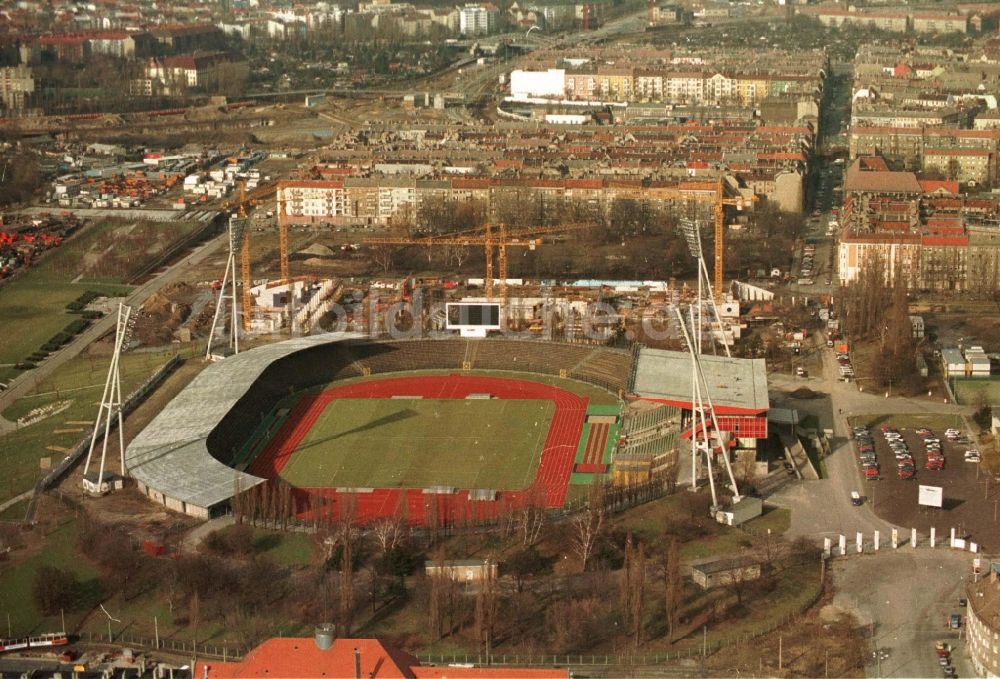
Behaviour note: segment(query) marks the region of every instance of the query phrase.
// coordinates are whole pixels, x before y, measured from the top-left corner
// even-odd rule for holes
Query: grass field
[[[4,322],[4,341],[0,343],[0,363],[15,363],[24,359],[52,337],[81,316],[67,312],[66,305],[88,290],[102,293],[119,294],[123,289],[119,286],[111,286],[72,284],[68,282],[45,282],[33,279],[30,272],[21,279],[12,282],[0,289],[0,317]]]
[[[32,596],[32,586],[35,574],[41,566],[46,565],[68,570],[76,575],[81,585],[79,605],[73,610],[66,612],[66,622],[68,630],[74,628],[87,612],[100,601],[101,591],[97,569],[86,559],[78,554],[74,547],[77,528],[76,521],[72,520],[57,527],[47,535],[42,549],[30,557],[11,564],[0,564],[0,610],[10,615],[10,623],[13,630],[24,632],[59,631],[62,625],[58,615],[46,617],[35,606]],[[4,620],[4,634],[6,631],[6,620]]]
[[[39,459],[50,456],[55,463],[66,454],[58,449],[69,449],[90,433],[93,420],[96,415],[104,385],[109,357],[78,357],[61,367],[53,376],[38,384],[32,393],[16,402],[1,414],[13,422],[34,408],[61,401],[70,401],[69,408],[34,424],[0,435],[0,503],[31,488],[40,476]],[[121,366],[123,396],[128,394],[167,361],[176,351],[123,354]]]
[[[293,485],[304,487],[424,487],[444,485],[462,488],[520,489],[529,485],[534,478],[555,406],[551,401],[526,400],[430,399],[337,399],[327,407],[282,471],[281,476]]]
[[[896,414],[890,415],[856,416],[848,418],[851,426],[863,426],[871,428],[886,425],[894,426],[899,428],[914,429],[922,427],[926,427],[939,434],[950,428],[956,428],[962,431],[967,430],[961,416],[942,414]]]
[[[1000,378],[993,377],[985,378],[953,379],[952,386],[956,400],[963,405],[973,405],[978,406],[981,402],[990,405],[1000,405]]]
[[[0,364],[12,364],[24,359],[79,316],[67,312],[66,305],[88,290],[111,295],[123,295],[131,289],[124,284],[155,261],[174,244],[191,235],[200,224],[192,222],[125,222],[121,220],[108,220],[90,226],[58,248],[48,252],[41,261],[22,276],[0,288],[0,317],[4,322],[4,341],[0,343]]]

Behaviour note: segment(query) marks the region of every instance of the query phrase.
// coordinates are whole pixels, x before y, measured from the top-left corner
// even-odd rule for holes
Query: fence
[[[242,659],[243,649],[236,649],[221,645],[202,643],[195,646],[194,642],[167,638],[162,638],[158,640],[123,632],[110,637],[103,633],[86,632],[79,635],[79,641],[94,644],[104,644],[161,651],[191,656],[196,655],[200,658],[207,658],[226,661],[238,661]]]
[[[81,440],[49,473],[37,482],[26,512],[24,523],[34,523],[37,511],[38,497],[62,478],[80,459],[89,450],[92,435],[88,435]],[[179,356],[175,355],[131,393],[123,402],[121,410],[123,415],[127,415],[142,403],[149,394],[162,383],[171,372],[179,366],[182,360]],[[99,428],[94,439],[95,443],[103,439],[104,431]],[[110,430],[114,431],[117,426],[117,420],[112,417]]]
[[[808,599],[793,611],[754,630],[708,641],[671,652],[647,654],[624,654],[608,655],[586,654],[547,654],[531,655],[509,654],[415,654],[422,663],[438,665],[459,664],[502,667],[507,666],[538,667],[634,667],[664,665],[669,663],[704,657],[731,646],[744,645],[793,621],[817,602],[823,592],[823,581],[817,580]],[[196,646],[194,642],[169,638],[153,639],[124,632],[111,636],[101,633],[88,632],[80,634],[80,641],[93,644],[107,644],[160,651],[225,661],[237,661],[243,658],[244,649],[215,644],[203,643]]]
[[[498,666],[549,667],[555,666],[566,667],[635,667],[659,665],[707,656],[728,647],[747,644],[756,639],[794,621],[819,600],[823,591],[823,580],[817,580],[809,597],[791,612],[751,631],[727,636],[698,644],[693,644],[683,649],[671,652],[639,655],[626,654],[608,655],[582,654],[523,655],[491,654],[417,654],[418,659],[424,663],[441,665],[452,664],[464,664]]]

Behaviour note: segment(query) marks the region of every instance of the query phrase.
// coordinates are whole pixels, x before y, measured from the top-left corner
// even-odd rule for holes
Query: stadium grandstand
[[[739,448],[756,450],[758,440],[768,438],[767,415],[769,408],[766,367],[764,359],[749,359],[702,355],[701,362],[708,388],[708,393],[715,410],[720,429],[731,433]],[[639,350],[630,391],[632,397],[680,409],[681,426],[685,439],[691,435],[692,389],[691,360],[688,352],[660,350],[643,347]]]
[[[617,349],[595,344],[505,339],[371,339],[357,333],[331,333],[285,341],[246,351],[208,366],[126,447],[126,469],[148,498],[173,510],[205,519],[226,511],[234,494],[280,476],[306,494],[364,493],[370,517],[410,502],[410,519],[424,511],[418,505],[427,494],[448,495],[449,510],[467,511],[480,500],[520,501],[529,495],[543,498],[546,507],[562,507],[570,485],[591,484],[595,476],[626,484],[643,482],[675,461],[678,442],[690,433],[691,406],[689,354],[637,347]],[[734,434],[742,448],[756,448],[756,439],[766,437],[767,393],[763,361],[704,356],[702,361],[721,428]],[[410,460],[435,460],[441,434],[434,430],[421,444],[408,432],[400,438],[389,430],[403,417],[407,427],[420,426],[422,416],[460,407],[476,408],[487,417],[500,417],[476,454],[482,473],[463,463],[442,469],[469,468],[469,484],[446,483],[427,465],[405,472]],[[482,399],[498,403],[528,399],[554,404],[550,416],[517,416],[519,404],[487,405]],[[336,432],[321,453],[300,453],[315,425]],[[401,463],[390,483],[368,468],[370,459],[390,459],[390,452]],[[354,450],[372,444],[380,436],[390,437],[378,457],[364,457]],[[345,460],[356,472],[329,469],[338,445],[349,450]],[[351,405],[349,399],[382,399],[382,416],[365,415],[368,405]],[[327,483],[296,483],[324,465]],[[438,408],[397,399],[452,399]],[[428,458],[405,457],[399,442],[404,440]],[[524,442],[520,468],[515,465],[514,435]],[[336,442],[359,431],[366,432],[352,444]],[[461,406],[458,399],[481,401]],[[346,412],[357,418],[346,426]],[[295,455],[299,463],[283,466]]]
[[[282,400],[298,392],[323,387],[337,381],[400,373],[413,374],[419,371],[511,371],[533,373],[587,383],[609,392],[612,399],[621,399],[627,389],[633,353],[599,345],[499,339],[467,340],[454,338],[401,340],[372,340],[356,333],[334,333],[294,339],[243,352],[211,365],[200,374],[126,447],[125,466],[144,494],[171,509],[205,519],[224,511],[235,492],[267,482],[268,478],[248,472],[256,438],[265,441],[279,430],[273,416]],[[581,420],[588,413],[607,420],[597,431],[603,436],[590,446],[585,472],[605,472],[617,442],[617,415],[592,414],[593,408],[581,410]]]

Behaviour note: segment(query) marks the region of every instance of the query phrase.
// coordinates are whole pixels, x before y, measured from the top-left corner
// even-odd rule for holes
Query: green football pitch
[[[279,474],[294,487],[423,488],[439,485],[466,488],[513,490],[525,488],[533,481],[556,405],[548,400],[446,399],[338,399],[331,401]]]

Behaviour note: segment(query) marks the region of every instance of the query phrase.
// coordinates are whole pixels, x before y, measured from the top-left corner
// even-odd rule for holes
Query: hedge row
[[[83,309],[91,302],[101,296],[101,294],[93,291],[88,290],[83,293],[75,300],[66,305],[66,309],[73,311],[79,311]]]

